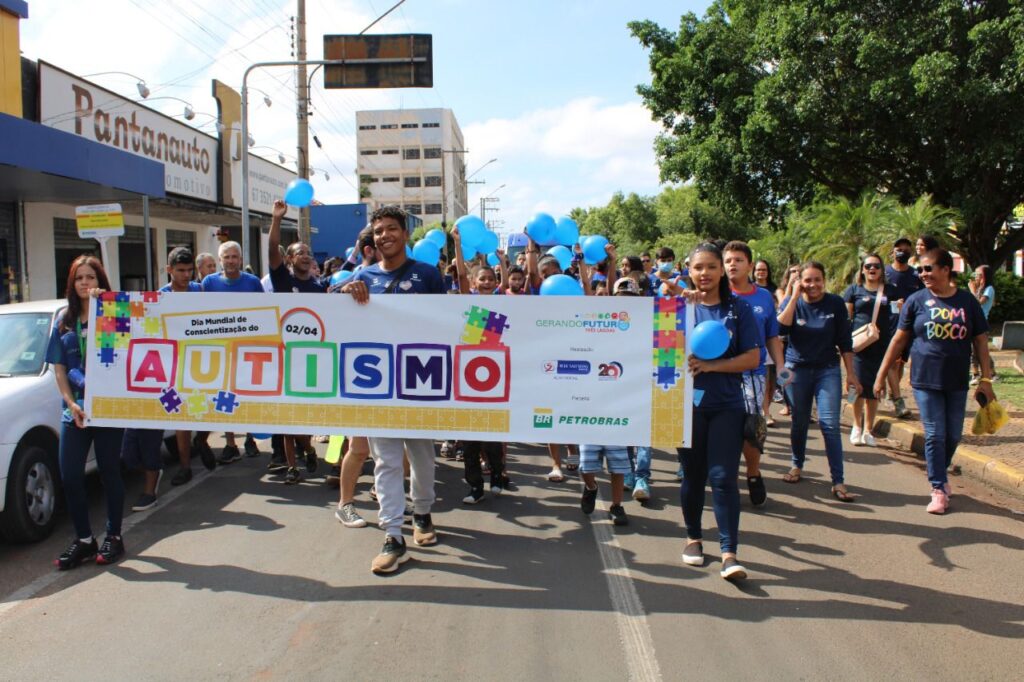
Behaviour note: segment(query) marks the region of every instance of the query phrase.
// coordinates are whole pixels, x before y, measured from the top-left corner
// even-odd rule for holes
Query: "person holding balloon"
[[[843,298],[825,291],[825,268],[821,263],[810,261],[800,266],[799,273],[790,280],[789,294],[780,307],[778,318],[781,333],[790,335],[784,363],[793,373],[793,378],[787,389],[792,407],[792,421],[790,438],[792,451],[792,469],[782,477],[787,484],[801,481],[806,454],[807,434],[810,422],[812,402],[817,402],[819,427],[824,438],[832,485],[831,493],[840,502],[852,502],[857,498],[848,492],[844,480],[843,450],[840,423],[842,396],[842,376],[839,364],[841,359],[846,371],[846,389],[852,395],[861,395],[861,388],[853,363],[852,334],[848,312]]]
[[[722,554],[721,577],[731,581],[745,579],[748,572],[737,560],[740,501],[737,481],[746,415],[741,375],[758,367],[760,360],[760,343],[755,316],[749,304],[732,293],[725,270],[722,252],[713,243],[696,246],[690,257],[690,273],[695,289],[684,290],[677,282],[663,280],[668,295],[683,296],[694,308],[696,325],[687,340],[689,370],[693,377],[693,415],[691,447],[679,449],[684,475],[681,487],[681,497],[687,540],[682,556],[685,565],[704,566],[702,522],[706,486],[710,483]]]

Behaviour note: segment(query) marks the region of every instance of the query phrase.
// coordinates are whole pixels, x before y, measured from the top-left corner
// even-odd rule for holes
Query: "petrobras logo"
[[[558,422],[559,426],[568,425],[595,426],[620,427],[625,427],[629,425],[630,417],[613,417],[582,415],[559,415]]]
[[[554,417],[552,408],[534,408],[533,428],[538,429],[551,429],[553,425],[553,419]]]
[[[575,315],[572,319],[540,319],[536,321],[536,326],[543,328],[559,328],[580,329],[589,333],[612,333],[618,331],[627,331],[630,327],[630,318],[627,311],[616,312],[584,313]]]
[[[545,374],[549,374],[577,376],[582,376],[589,375],[591,371],[591,362],[583,360],[555,360],[543,362],[543,370]]]
[[[598,366],[598,380],[603,381],[612,381],[617,380],[622,376],[624,369],[621,363],[617,361],[613,361],[608,363],[600,363]]]

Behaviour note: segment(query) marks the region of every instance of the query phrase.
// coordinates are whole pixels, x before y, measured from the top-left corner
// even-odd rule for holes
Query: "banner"
[[[76,225],[79,237],[84,239],[89,238],[103,239],[122,236],[125,232],[122,208],[120,204],[106,204],[102,205],[76,206]]]
[[[687,315],[684,300],[623,297],[372,296],[368,305],[358,305],[348,295],[106,292],[90,310],[89,365],[85,407],[91,425],[277,433],[420,437],[493,441],[678,447],[689,440],[691,396],[683,341]]]

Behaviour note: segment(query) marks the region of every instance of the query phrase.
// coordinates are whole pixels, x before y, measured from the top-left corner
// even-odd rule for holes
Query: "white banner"
[[[363,307],[344,295],[282,294],[172,294],[111,292],[104,295],[91,310],[86,410],[93,425],[309,434],[330,433],[528,442],[675,447],[688,440],[690,400],[683,343],[684,307],[682,300],[616,297],[571,298],[435,296],[375,296]]]
[[[40,123],[110,146],[163,163],[165,171],[165,192],[217,202],[217,140],[191,127],[41,61],[39,65]]]

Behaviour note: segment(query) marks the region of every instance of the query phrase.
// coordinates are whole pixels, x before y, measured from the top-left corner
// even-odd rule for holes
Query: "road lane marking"
[[[609,522],[592,520],[590,525],[598,547],[618,628],[629,679],[638,682],[660,682],[662,679],[647,618],[621,548]],[[599,498],[596,511],[606,514],[607,510],[603,502]]]

